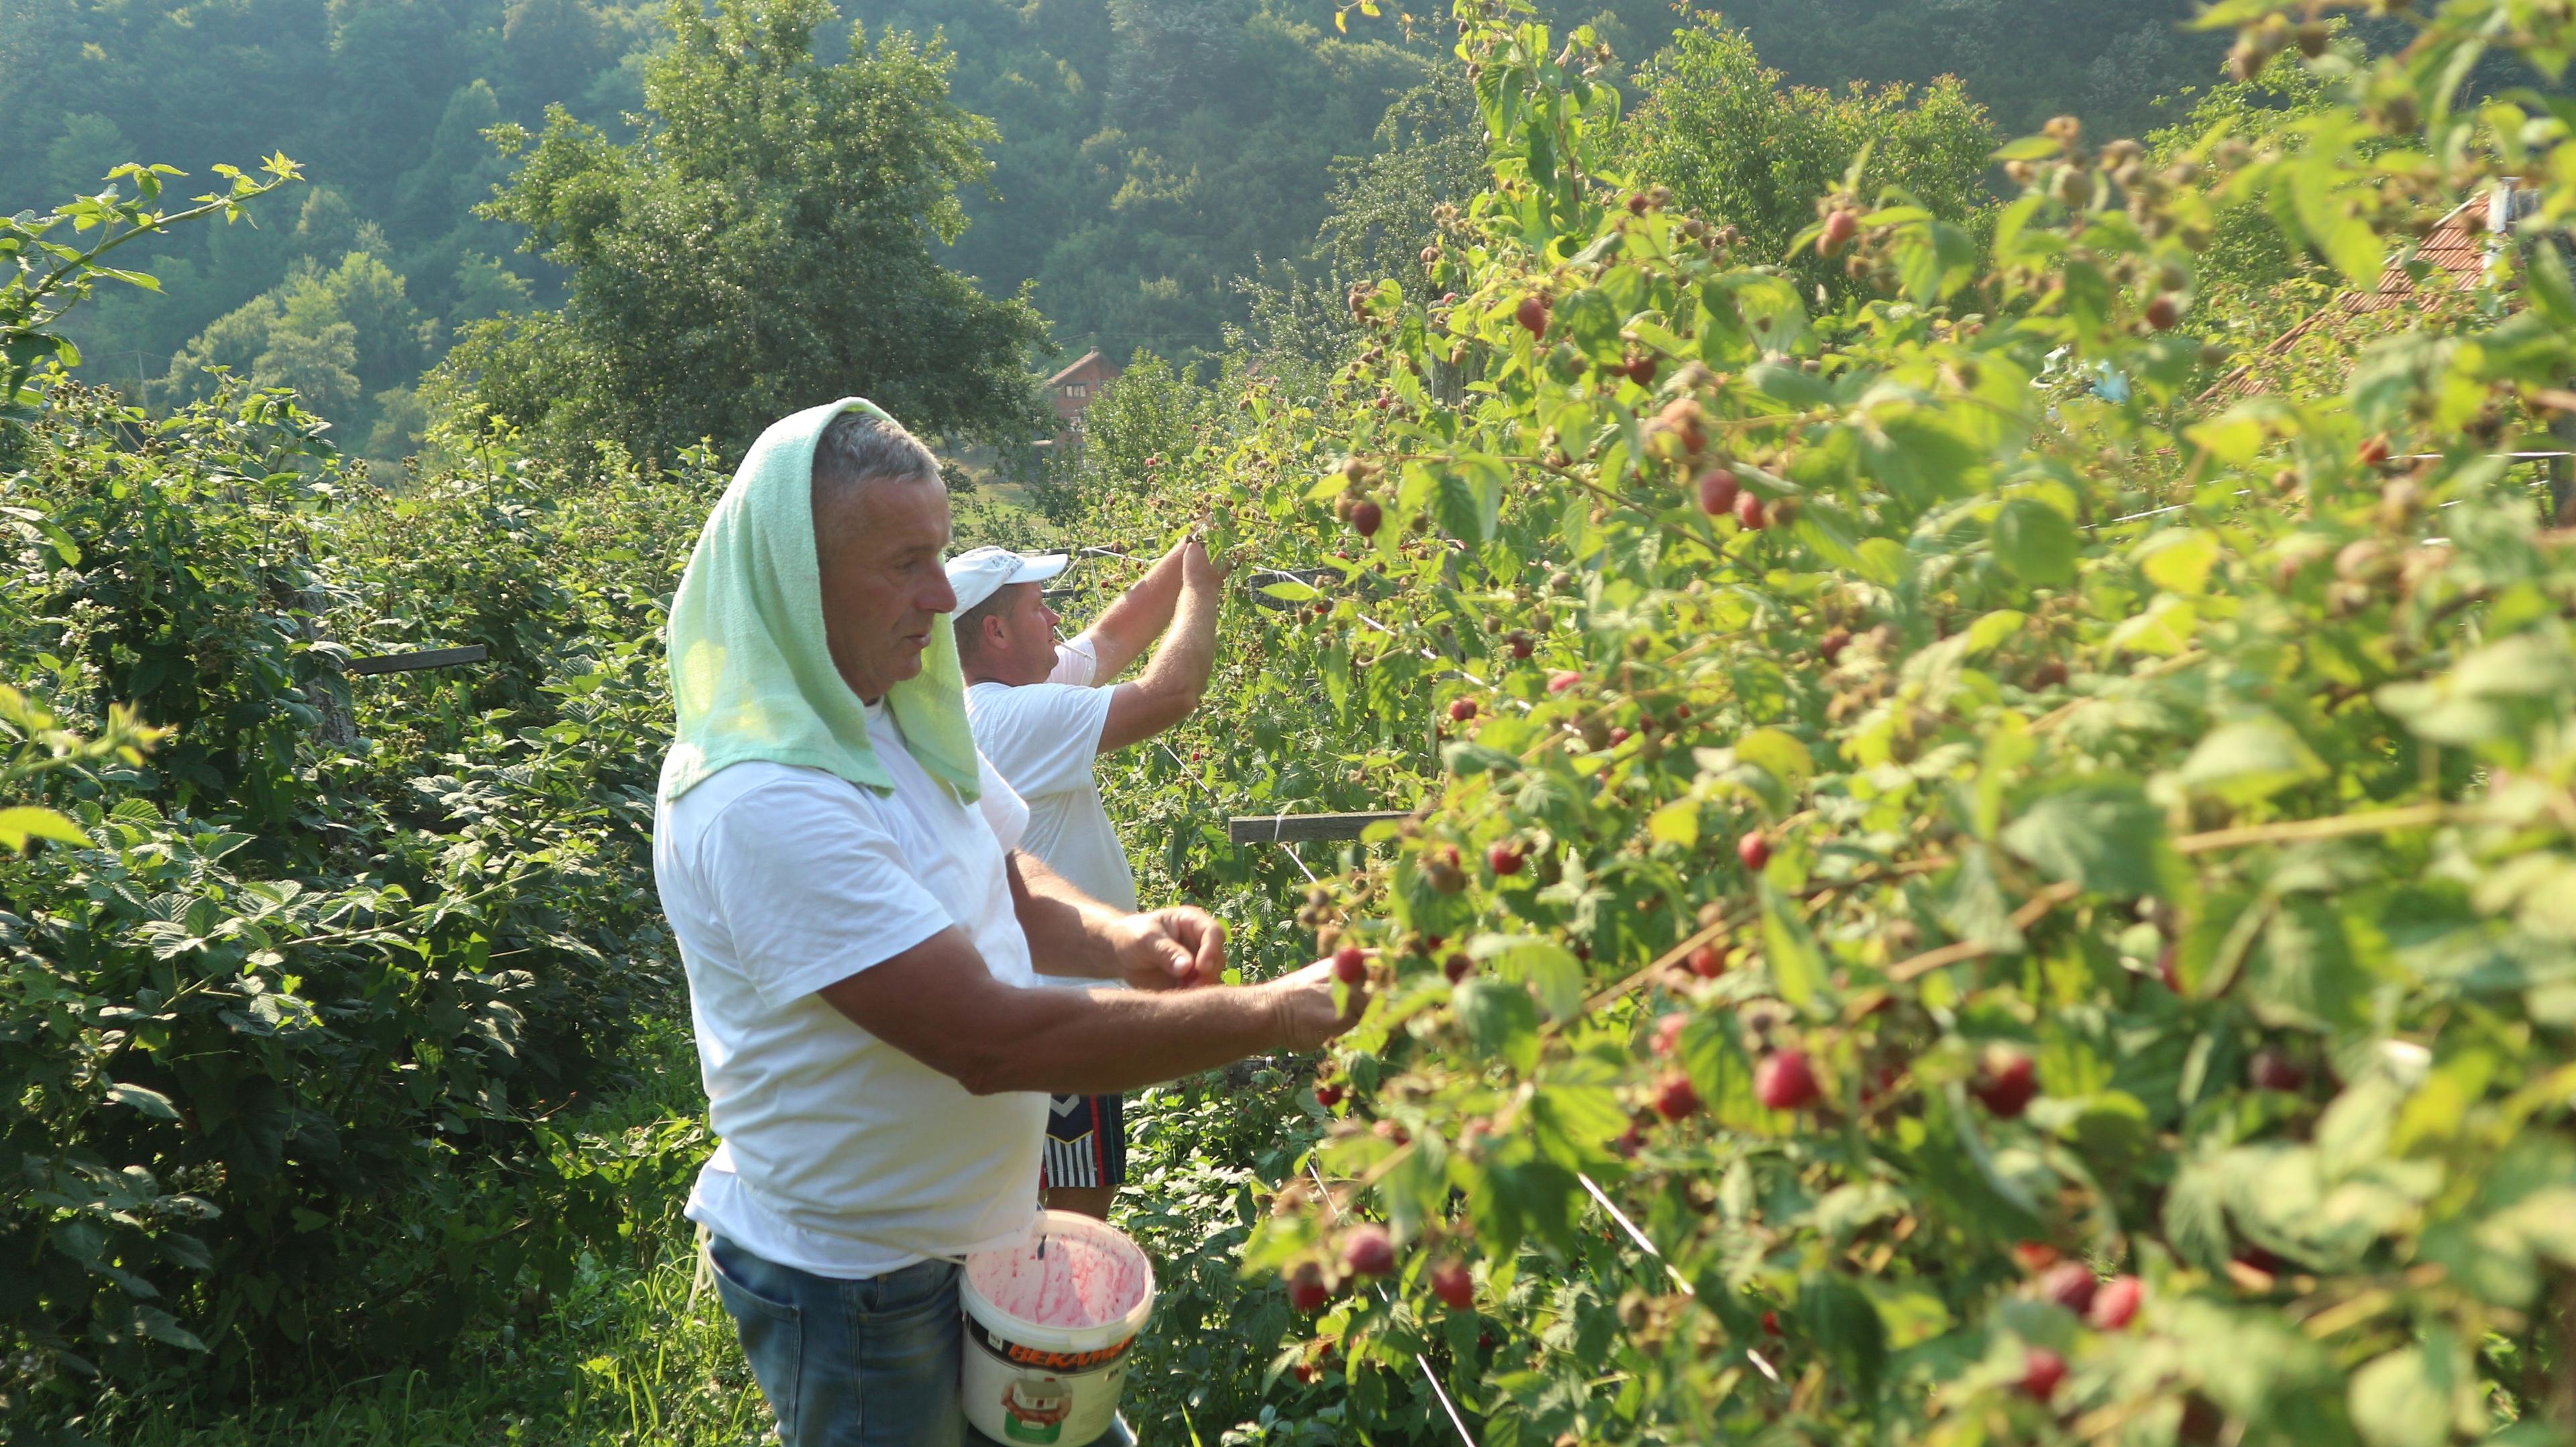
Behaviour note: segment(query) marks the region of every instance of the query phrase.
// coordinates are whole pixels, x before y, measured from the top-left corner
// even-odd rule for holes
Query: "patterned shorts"
[[[1114,1095],[1050,1097],[1050,1112],[1043,1144],[1041,1183],[1047,1187],[1124,1186],[1127,1177],[1122,1096]]]

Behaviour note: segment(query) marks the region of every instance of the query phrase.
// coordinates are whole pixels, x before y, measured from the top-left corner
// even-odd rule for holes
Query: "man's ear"
[[[978,621],[979,643],[982,652],[999,652],[1007,643],[1007,625],[999,609],[988,613]]]

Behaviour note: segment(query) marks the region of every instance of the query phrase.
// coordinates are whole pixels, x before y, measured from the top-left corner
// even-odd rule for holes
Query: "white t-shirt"
[[[956,926],[967,934],[995,979],[1021,987],[1037,982],[1010,897],[1004,855],[1024,831],[1028,811],[985,760],[980,804],[968,807],[915,763],[885,709],[870,709],[870,738],[895,787],[883,796],[819,770],[758,761],[729,766],[657,812],[653,851],[659,896],[682,953],[712,1126],[724,1141],[700,1173],[685,1213],[767,1260],[846,1280],[878,1275],[932,1256],[955,1256],[1019,1240],[1035,1217],[1045,1095],[1013,1092],[981,1097],[860,1028],[815,993]]]
[[[1058,646],[1058,662],[1047,683],[1017,686],[985,681],[967,689],[967,704],[978,746],[1029,805],[1030,823],[1022,847],[1084,891],[1119,910],[1136,911],[1137,899],[1132,869],[1102,804],[1094,769],[1115,688],[1091,686],[1098,664],[1085,639]],[[1048,983],[1078,983],[1049,976]]]

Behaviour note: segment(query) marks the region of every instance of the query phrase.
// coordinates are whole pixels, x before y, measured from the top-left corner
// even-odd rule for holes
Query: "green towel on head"
[[[800,412],[771,425],[752,445],[697,542],[673,603],[667,647],[677,714],[676,739],[662,769],[658,797],[667,804],[729,765],[758,760],[816,768],[882,793],[893,781],[870,743],[864,704],[835,670],[826,645],[812,509],[811,475],[814,450],[827,423],[846,410],[893,420],[867,400],[852,398]],[[935,626],[918,676],[891,686],[887,700],[915,761],[969,803],[979,795],[979,775],[953,630]]]

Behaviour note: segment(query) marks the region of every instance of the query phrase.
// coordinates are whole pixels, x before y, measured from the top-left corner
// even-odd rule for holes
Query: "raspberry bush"
[[[2569,1135],[2576,883],[2576,560],[2515,460],[2576,397],[2576,289],[2554,236],[2576,208],[2576,148],[2554,97],[2461,95],[2472,65],[2502,49],[2555,78],[2576,40],[2563,4],[2450,0],[2384,58],[2312,34],[2309,8],[2222,3],[2241,72],[2304,64],[2330,96],[2255,145],[2218,131],[2156,153],[2061,122],[2002,151],[2017,189],[1985,233],[1893,189],[1822,196],[1799,255],[1834,259],[1859,299],[1828,309],[1727,227],[1622,174],[1622,126],[1596,41],[1468,0],[1458,42],[1491,142],[1492,185],[1439,217],[1427,306],[1392,279],[1349,298],[1367,337],[1315,406],[1253,372],[1226,380],[1238,410],[1099,520],[1137,537],[1192,509],[1254,565],[1203,737],[1150,756],[1120,793],[1183,893],[1281,900],[1229,905],[1254,968],[1359,946],[1371,1013],[1320,1069],[1318,1172],[1272,1194],[1246,1269],[1317,1312],[1279,1354],[1281,1392],[1330,1372],[1354,1423],[1445,1435],[1418,1373],[1435,1373],[1489,1442],[2109,1440],[2429,1444],[2492,1433],[2557,1442],[2576,1424],[2576,1139]],[[2257,203],[2289,246],[2370,287],[2442,216],[2511,176],[2535,194],[2478,295],[2211,404],[2195,400],[2238,360],[2188,325],[2214,221]],[[1234,850],[1196,826],[1213,797],[1253,810],[1412,809],[1310,885],[1285,849]]]

